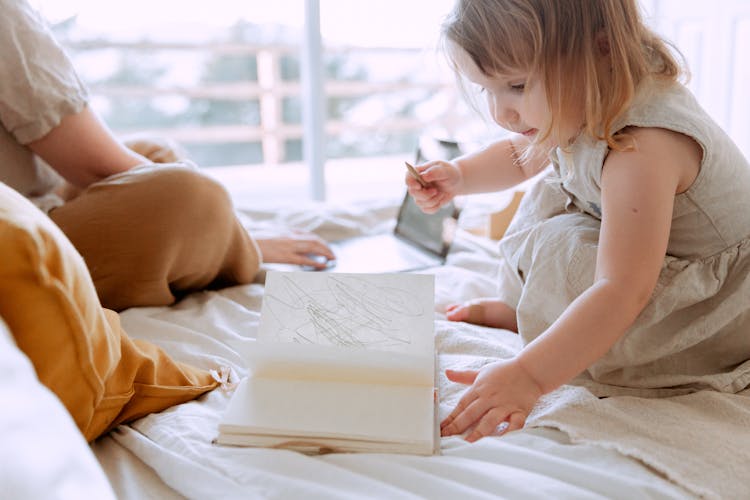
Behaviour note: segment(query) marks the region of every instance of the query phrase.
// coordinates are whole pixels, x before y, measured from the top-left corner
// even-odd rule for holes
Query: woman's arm
[[[89,108],[85,107],[81,112],[64,117],[60,124],[43,137],[28,144],[29,148],[51,166],[70,183],[81,188],[109,176],[148,162],[146,158],[130,150],[117,140],[108,128]]]

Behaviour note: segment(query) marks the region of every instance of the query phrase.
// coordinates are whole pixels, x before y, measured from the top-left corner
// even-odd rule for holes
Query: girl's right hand
[[[458,194],[463,181],[462,174],[457,164],[449,161],[431,161],[415,167],[427,184],[426,188],[421,186],[410,174],[406,173],[406,183],[408,191],[422,211],[426,213],[433,213],[453,199]]]

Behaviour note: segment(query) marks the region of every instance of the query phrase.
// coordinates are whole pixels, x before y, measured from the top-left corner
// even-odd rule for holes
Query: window
[[[270,88],[274,98],[283,99],[290,90],[280,79],[290,57],[296,57],[300,41],[301,12],[296,16],[298,0],[275,1],[272,8],[243,0],[185,1],[161,0],[157,2],[141,0],[126,2],[64,1],[42,0],[40,9],[54,24],[54,32],[67,48],[81,76],[92,92],[92,105],[117,134],[146,133],[175,139],[185,147],[192,158],[201,166],[249,164],[283,160],[276,151],[263,149],[268,129],[282,136],[295,133],[280,127],[266,109]]]
[[[306,184],[289,189],[289,196],[309,196],[310,176],[303,165],[303,86],[301,82],[301,50],[305,45],[305,0],[212,0],[102,2],[79,0],[36,0],[41,12],[52,22],[56,36],[68,50],[80,74],[91,90],[93,107],[118,135],[149,134],[173,139],[183,145],[191,158],[208,172],[227,173],[259,197],[275,189],[273,183]],[[442,55],[435,49],[439,24],[453,0],[423,0],[370,2],[361,0],[324,0],[318,4],[322,39],[323,110],[325,115],[320,154],[326,161],[325,177],[334,194],[358,189],[362,195],[380,196],[371,184],[396,184],[390,194],[398,194],[402,188],[403,163],[393,158],[412,159],[420,133],[431,132],[453,136],[468,123],[479,121],[462,104]],[[357,187],[359,179],[370,179],[370,186]],[[389,177],[376,174],[389,170]]]
[[[118,134],[145,133],[171,138],[182,144],[196,163],[229,184],[233,192],[259,203],[313,197],[341,202],[366,197],[399,196],[403,191],[403,160],[412,158],[421,133],[481,143],[502,131],[475,116],[456,91],[452,75],[436,46],[439,24],[455,0],[273,0],[132,0],[128,2],[99,2],[95,0],[33,0],[54,26],[55,33],[68,49],[80,73],[92,91],[92,106]],[[700,0],[642,0],[649,23],[679,45],[694,72],[690,86],[705,107],[748,155],[750,151],[750,121],[744,82],[750,74],[750,65],[742,55],[750,45],[750,1],[724,0],[709,8]],[[318,59],[323,83],[313,91],[326,118],[311,132],[304,127],[305,85],[302,81],[302,53],[311,47],[310,18],[319,21],[322,44]],[[309,168],[316,160],[304,162],[305,140],[322,162],[321,169]],[[318,16],[306,17],[306,8],[313,9]]]

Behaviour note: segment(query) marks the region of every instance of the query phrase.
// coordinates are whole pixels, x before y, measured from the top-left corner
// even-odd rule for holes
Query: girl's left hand
[[[483,367],[479,371],[473,370],[460,371],[446,370],[447,377],[454,382],[472,385],[461,398],[455,409],[441,423],[441,436],[447,436],[464,433],[467,429],[474,428],[465,439],[469,442],[473,442],[483,437],[496,433],[498,426],[504,422],[508,424],[504,432],[520,429],[524,426],[527,417],[543,393],[538,384],[526,371],[516,359],[493,362]]]

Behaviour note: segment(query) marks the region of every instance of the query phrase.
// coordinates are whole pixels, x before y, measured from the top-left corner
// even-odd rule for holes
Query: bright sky
[[[131,36],[145,32],[158,35],[178,34],[182,40],[194,29],[197,34],[208,28],[225,27],[240,19],[257,23],[279,23],[290,26],[301,27],[304,20],[304,0],[132,0],[126,1],[78,0],[31,0],[47,18],[54,23],[77,13],[79,24],[92,34],[105,33],[116,38]],[[455,0],[321,0],[321,28],[325,39],[348,45],[428,47],[434,45],[441,20],[449,10]]]

